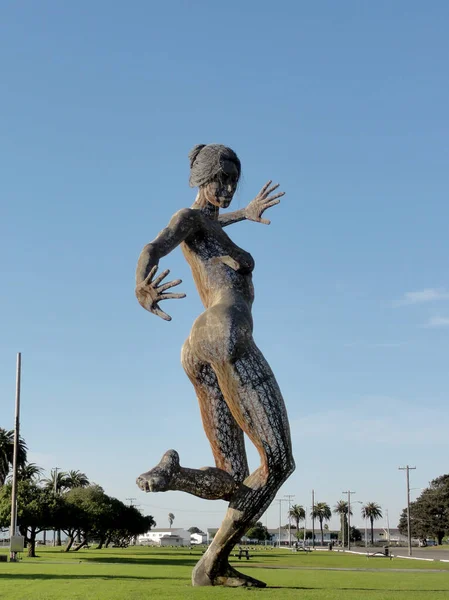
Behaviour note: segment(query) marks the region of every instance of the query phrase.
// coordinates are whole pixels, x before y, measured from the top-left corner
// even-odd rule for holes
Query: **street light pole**
[[[351,505],[350,507],[351,501],[351,495],[357,493],[349,490],[341,493],[346,494],[347,494],[348,501],[347,499],[348,508],[348,535],[347,546],[348,552],[350,549],[350,519]]]
[[[16,380],[16,389],[15,412],[14,446],[13,463],[12,491],[11,500],[10,542],[10,549],[11,547],[11,538],[16,535],[17,523],[17,483],[18,461],[19,436],[20,420],[20,403],[21,381],[21,353],[17,353]],[[10,560],[15,561],[16,557],[16,553],[10,551]]]
[[[314,490],[312,490],[312,547],[314,550],[315,546],[315,525],[314,527],[315,520],[314,509],[315,505],[314,496]]]
[[[416,467],[411,467],[407,464],[406,467],[399,467],[399,470],[405,470],[406,472],[407,499],[407,522],[408,544],[408,553],[410,557],[412,555],[411,534],[411,529],[410,506],[410,491],[409,470],[416,470]]]
[[[386,514],[387,530],[388,540],[388,544],[390,544],[390,533],[389,516],[388,509],[386,509]]]
[[[279,545],[278,543],[279,549],[281,546],[281,510],[282,502],[287,502],[287,499],[281,498],[280,499],[276,499],[277,502],[279,502]]]

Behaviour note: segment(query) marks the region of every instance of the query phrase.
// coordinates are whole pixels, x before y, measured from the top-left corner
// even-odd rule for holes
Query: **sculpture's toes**
[[[159,464],[155,467],[137,478],[136,482],[140,489],[146,492],[153,492],[166,491],[170,489],[170,485],[173,475],[178,472],[180,467],[179,462],[179,456],[177,452],[173,450],[168,450],[163,456]]]
[[[138,486],[141,490],[145,492],[149,492],[151,491],[148,480],[146,479],[145,474],[143,474],[136,479],[136,482]]]
[[[212,586],[235,587],[255,587],[262,588],[266,587],[266,583],[246,575],[239,572],[228,564],[223,566],[223,568],[215,569],[212,566],[206,567],[206,562],[203,557],[197,564],[194,569],[192,575],[192,586]],[[216,575],[211,575],[211,570],[215,571]]]
[[[221,585],[227,587],[253,587],[264,588],[266,587],[266,583],[241,573],[229,565],[228,566],[225,573],[223,576],[217,576],[214,583],[216,585]]]

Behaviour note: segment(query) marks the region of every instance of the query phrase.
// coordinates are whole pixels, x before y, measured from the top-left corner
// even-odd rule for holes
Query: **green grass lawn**
[[[189,581],[192,569],[202,553],[198,550],[145,548],[136,547],[125,549],[84,550],[77,553],[67,554],[48,548],[38,548],[39,558],[25,559],[16,564],[0,563],[0,599],[11,600],[59,600],[64,599],[97,600],[136,600],[151,598],[209,599],[213,596],[219,599],[239,598],[256,594],[260,600],[293,598],[298,599],[400,600],[411,599],[449,599],[449,564],[375,558],[329,552],[293,553],[283,550],[261,550],[253,552],[250,561],[234,559],[233,563],[238,569],[266,582],[270,587],[263,589],[192,588]]]

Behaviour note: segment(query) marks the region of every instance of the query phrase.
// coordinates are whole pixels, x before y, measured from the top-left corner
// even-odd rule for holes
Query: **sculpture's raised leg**
[[[178,453],[174,450],[170,450],[165,453],[157,466],[137,478],[137,484],[144,491],[148,492],[169,491],[183,491],[205,499],[225,499],[230,500],[239,485],[226,471],[212,467],[206,467],[199,469],[188,469],[180,466]]]

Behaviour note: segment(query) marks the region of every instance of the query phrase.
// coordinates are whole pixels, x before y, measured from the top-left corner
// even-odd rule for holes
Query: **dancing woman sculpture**
[[[138,486],[145,491],[179,490],[207,499],[223,499],[229,501],[229,507],[224,520],[207,551],[195,567],[192,577],[192,585],[266,586],[261,582],[238,572],[227,563],[230,552],[247,530],[266,510],[280,487],[294,470],[289,427],[283,398],[272,371],[252,338],[253,325],[251,311],[254,295],[252,280],[254,261],[251,255],[234,244],[222,228],[245,219],[270,224],[261,216],[266,209],[279,203],[282,192],[272,193],[279,187],[268,182],[246,208],[222,216],[218,209],[228,207],[235,193],[241,170],[239,158],[229,147],[213,144],[195,146],[189,155],[191,168],[190,187],[200,187],[193,207],[179,210],[154,240],[145,247],[139,257],[136,274],[136,297],[145,309],[166,320],[172,319],[158,307],[161,300],[182,297],[186,294],[166,292],[179,284],[180,280],[162,283],[169,271],[156,275],[160,259],[180,245],[191,270],[201,299],[206,309],[196,320],[182,350],[182,364],[196,391],[205,431],[211,445],[216,466],[196,469],[181,468],[178,453],[173,450],[167,451],[158,465],[137,479]],[[244,444],[244,432],[257,448],[261,459],[261,466],[250,475]]]

